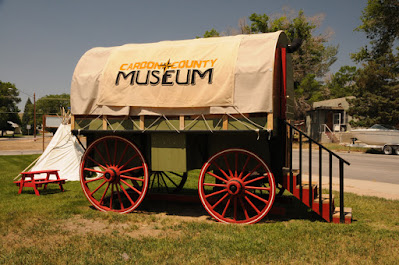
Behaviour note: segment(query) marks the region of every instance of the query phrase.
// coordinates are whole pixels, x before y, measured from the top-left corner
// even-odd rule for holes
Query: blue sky
[[[335,72],[343,65],[355,65],[350,59],[350,55],[368,42],[363,33],[352,31],[361,24],[360,20],[361,12],[367,4],[367,0],[337,0],[333,1],[321,0],[285,0],[281,1],[261,0],[211,0],[196,1],[190,0],[150,0],[144,1],[110,0],[0,0],[0,81],[13,83],[24,93],[19,93],[23,101],[18,105],[22,111],[28,96],[36,92],[36,99],[49,94],[69,93],[72,74],[79,59],[85,51],[93,47],[103,46],[104,47],[120,45],[128,43],[142,43],[169,40],[190,39],[200,35],[212,28],[223,31],[230,27],[237,27],[239,19],[254,13],[270,14],[283,12],[283,6],[297,11],[303,9],[307,16],[323,14],[325,18],[317,34],[331,28],[335,32],[329,44],[335,45],[339,44],[338,61],[331,67],[331,72]]]

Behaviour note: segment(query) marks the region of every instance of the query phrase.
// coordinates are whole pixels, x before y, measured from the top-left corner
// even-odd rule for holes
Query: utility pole
[[[34,139],[36,139],[36,110],[35,97],[35,93],[33,94],[34,106]]]

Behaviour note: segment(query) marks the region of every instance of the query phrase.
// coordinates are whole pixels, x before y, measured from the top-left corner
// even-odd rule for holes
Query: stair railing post
[[[330,218],[329,216],[330,221],[332,220],[333,212],[334,211],[332,201],[332,155],[333,154],[329,153],[329,206]]]
[[[343,223],[345,222],[344,213],[344,165],[342,160],[339,160],[339,170],[340,188],[340,222]]]
[[[322,149],[319,145],[319,196],[319,210],[321,217],[322,215],[323,209],[322,205],[323,206],[322,188]]]
[[[299,132],[299,184],[298,182],[300,189],[300,199],[302,202],[303,196],[302,177],[302,134],[303,133]]]
[[[293,130],[291,125],[289,128],[289,139],[290,137],[289,144],[289,163],[290,181],[290,190],[292,193],[293,189],[293,174],[292,167],[293,161],[292,157],[293,151],[292,153],[293,143]]]
[[[312,207],[313,198],[312,181],[312,140],[309,139],[309,205],[311,209]]]

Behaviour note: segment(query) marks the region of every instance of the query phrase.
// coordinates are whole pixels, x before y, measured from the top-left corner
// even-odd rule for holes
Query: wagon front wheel
[[[249,224],[258,222],[269,212],[274,202],[276,190],[274,177],[267,165],[264,161],[252,152],[242,149],[229,149],[220,152],[211,157],[203,166],[200,173],[198,186],[200,199],[203,205],[210,215],[220,222],[229,223],[242,223]]]
[[[101,211],[112,211],[122,213],[127,213],[132,211],[138,207],[144,198],[148,188],[148,168],[143,156],[137,147],[129,141],[121,137],[115,136],[105,136],[93,142],[88,148],[84,154],[82,159],[80,171],[80,182],[86,197],[94,207]]]

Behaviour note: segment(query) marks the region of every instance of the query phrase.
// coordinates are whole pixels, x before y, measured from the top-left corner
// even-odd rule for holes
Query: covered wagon
[[[219,221],[230,223],[254,223],[260,220],[271,210],[276,194],[276,188],[282,184],[283,167],[287,164],[285,125],[284,121],[293,114],[293,84],[290,48],[286,35],[281,31],[273,33],[248,35],[140,44],[131,44],[115,47],[91,49],[82,56],[74,71],[71,88],[71,100],[73,133],[87,136],[87,148],[81,162],[81,185],[87,198],[93,206],[102,211],[131,212],[139,206],[148,192],[163,189],[170,193],[180,192],[187,178],[187,171],[197,172],[199,197],[203,205],[210,215]]]

